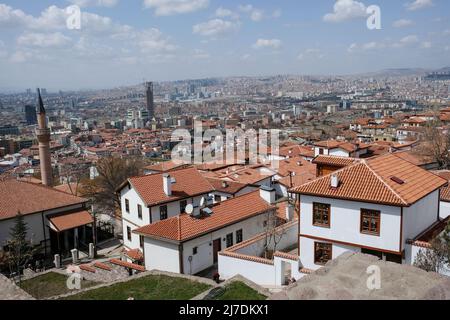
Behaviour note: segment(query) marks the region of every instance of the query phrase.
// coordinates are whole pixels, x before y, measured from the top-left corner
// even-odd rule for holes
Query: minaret
[[[39,143],[39,156],[40,160],[41,176],[42,184],[48,186],[53,186],[53,179],[51,162],[50,143],[50,130],[47,126],[46,117],[46,113],[40,91],[40,89],[37,89],[38,97],[38,128],[36,129],[36,133]]]

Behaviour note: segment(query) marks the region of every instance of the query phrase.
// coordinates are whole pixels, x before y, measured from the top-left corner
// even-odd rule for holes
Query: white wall
[[[348,152],[340,148],[335,148],[337,149],[333,149],[329,151],[329,155],[333,156],[348,157],[350,156]]]
[[[145,238],[144,242],[145,262],[145,266],[147,270],[157,270],[178,273],[180,272],[179,257],[179,252],[178,245],[149,238]]]
[[[221,239],[222,250],[226,249],[226,235],[232,233],[233,233],[233,244],[236,244],[236,231],[243,229],[243,242],[262,232],[264,229],[264,223],[267,219],[267,214],[265,213],[232,225],[184,243],[183,244],[183,256],[184,274],[194,274],[204,270],[213,265],[213,241],[217,239]],[[193,255],[193,248],[197,246],[198,250],[197,255]],[[189,263],[189,257],[192,256],[192,261]]]
[[[314,240],[309,238],[304,237],[300,237],[300,262],[303,267],[307,269],[316,270],[324,266],[318,265],[314,263],[314,258],[315,242],[328,243],[332,243],[332,258],[333,260],[337,258],[344,253],[349,251],[354,252],[361,252],[360,248],[335,243],[331,242]]]
[[[273,264],[266,264],[225,256],[219,254],[219,269],[218,271],[222,279],[229,279],[239,274],[248,279],[260,285],[266,285],[270,286],[275,285],[276,281],[276,276],[275,269]]]
[[[442,219],[446,219],[449,215],[450,217],[450,202],[448,202],[440,201],[440,218]]]
[[[415,238],[429,227],[438,220],[439,192],[437,189],[436,191],[430,194],[426,197],[422,199],[410,207],[404,208],[403,217],[403,245],[406,240]]]
[[[400,249],[400,240],[401,208],[397,207],[351,201],[332,199],[301,195],[301,213],[300,234],[306,235],[343,242],[385,250],[394,251],[398,252]],[[360,217],[362,208],[366,209],[381,210],[381,219],[380,236],[374,236],[360,233]],[[323,203],[331,205],[331,224],[330,228],[317,227],[313,225],[313,202]]]

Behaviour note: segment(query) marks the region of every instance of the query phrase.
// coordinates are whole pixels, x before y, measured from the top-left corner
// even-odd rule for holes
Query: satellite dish
[[[192,214],[194,210],[194,208],[192,204],[188,204],[185,209],[185,212],[188,214]]]

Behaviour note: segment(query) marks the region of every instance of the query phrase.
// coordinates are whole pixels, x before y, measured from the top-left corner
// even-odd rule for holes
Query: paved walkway
[[[0,275],[0,300],[35,300],[34,298],[20,288],[14,283],[9,279],[1,274]]]

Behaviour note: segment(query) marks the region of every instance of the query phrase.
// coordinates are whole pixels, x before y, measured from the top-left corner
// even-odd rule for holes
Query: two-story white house
[[[318,142],[314,144],[314,157],[321,155],[325,155],[345,157],[349,157],[358,158],[363,155],[367,154],[369,146],[361,143],[352,143],[344,141],[331,140],[324,141]]]
[[[413,263],[414,259],[411,252],[410,240],[415,239],[422,233],[441,220],[439,210],[440,188],[447,184],[446,180],[393,155],[389,154],[367,160],[362,160],[354,164],[293,189],[292,192],[297,193],[300,199],[300,211],[298,245],[300,262],[303,268],[315,270],[347,251],[360,252],[377,256],[388,261],[403,263]]]
[[[174,171],[167,173],[159,173],[138,177],[131,178],[122,184],[118,190],[120,194],[123,228],[123,233],[124,247],[129,250],[143,249],[144,242],[143,237],[133,233],[133,230],[163,220],[169,219],[185,212],[186,205],[191,204],[195,207],[199,207],[201,202],[212,202],[210,195],[214,190],[213,186],[193,167]]]
[[[143,252],[146,270],[157,270],[188,274],[196,274],[218,263],[218,255],[220,251],[247,240],[267,229],[267,225],[276,214],[275,197],[275,190],[264,186],[258,190],[212,205],[204,206],[193,211],[189,214],[185,213],[174,217],[141,227],[132,233],[144,238]]]

